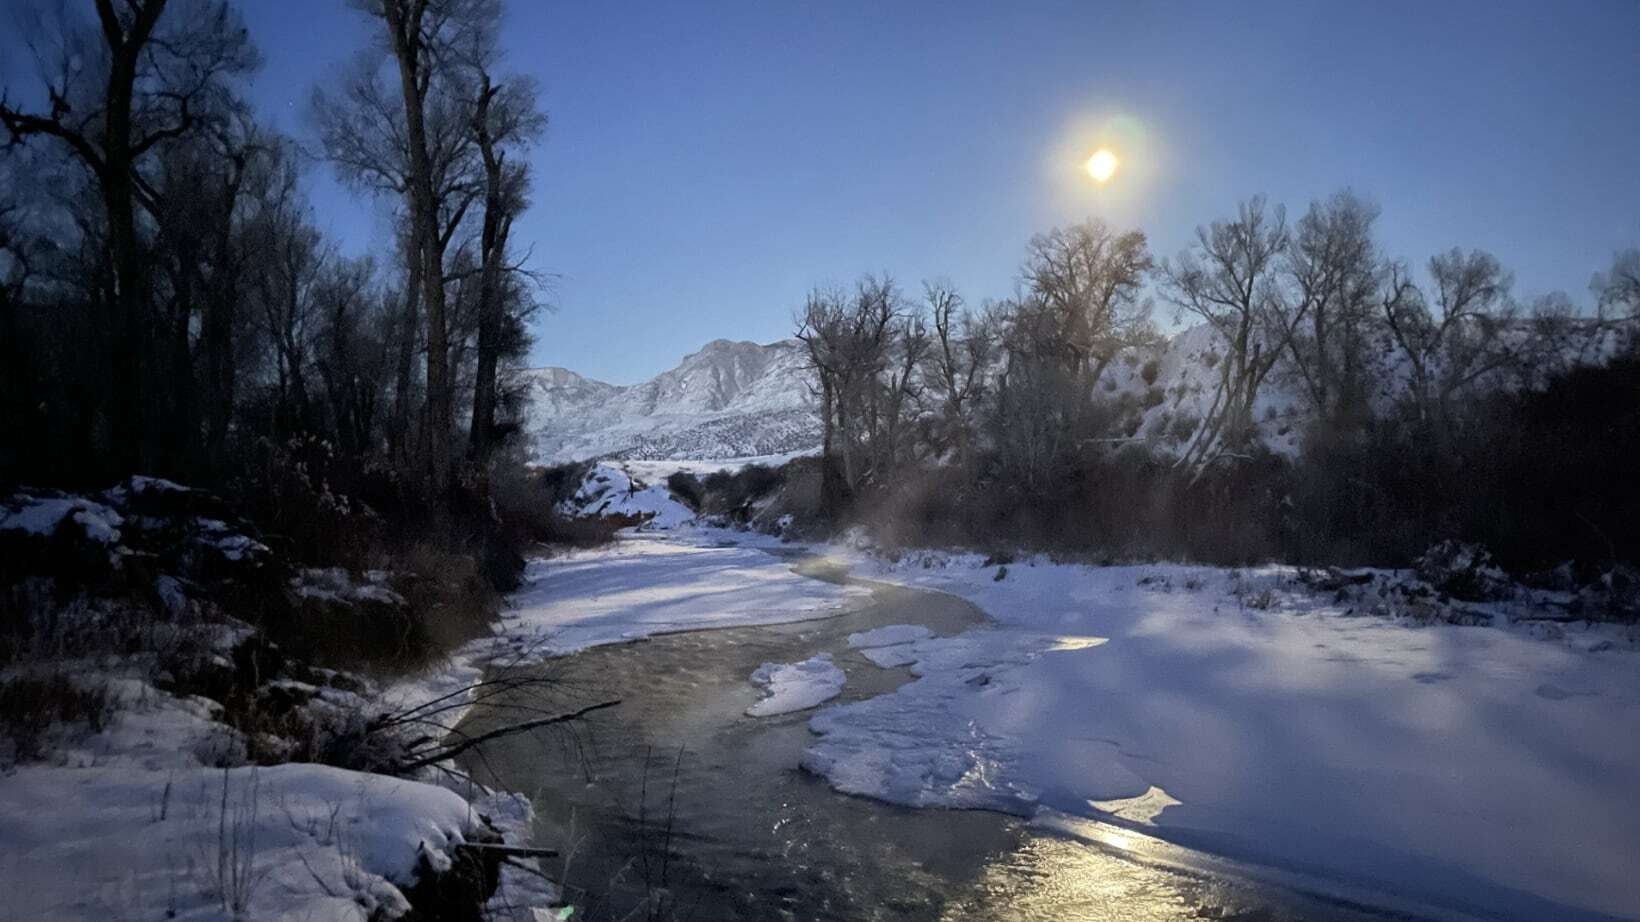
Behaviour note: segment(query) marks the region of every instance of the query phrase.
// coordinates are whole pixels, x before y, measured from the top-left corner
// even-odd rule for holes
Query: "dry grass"
[[[107,726],[116,706],[116,699],[103,685],[83,685],[60,673],[51,674],[18,676],[0,683],[0,762],[14,763],[35,760],[43,755],[47,738],[52,729],[60,725],[83,725],[96,733]]]

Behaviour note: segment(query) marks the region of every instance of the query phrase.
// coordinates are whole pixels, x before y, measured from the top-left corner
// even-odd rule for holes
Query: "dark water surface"
[[[923,624],[941,635],[988,628],[984,613],[954,596],[871,583],[872,597],[843,614],[796,624],[690,632],[592,649],[541,666],[557,683],[552,692],[532,692],[532,707],[563,707],[619,696],[622,705],[596,713],[570,731],[551,728],[490,743],[465,765],[483,782],[532,795],[538,813],[537,844],[562,850],[565,858],[546,861],[549,872],[566,882],[580,909],[576,919],[821,920],[1324,920],[1384,919],[1385,915],[1250,879],[1220,861],[1101,823],[1087,822],[1079,839],[992,812],[905,808],[837,793],[797,766],[810,737],[807,712],[755,719],[743,714],[761,695],[747,678],[763,662],[796,662],[827,651],[849,679],[838,702],[884,694],[913,678],[907,669],[881,669],[847,646],[847,634],[891,624]],[[816,560],[793,558],[801,573],[834,581],[847,577]],[[474,729],[506,720],[504,704],[473,716]]]

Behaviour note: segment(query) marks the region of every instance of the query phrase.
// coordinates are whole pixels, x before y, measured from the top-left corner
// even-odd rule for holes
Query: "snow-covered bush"
[[[1433,545],[1416,561],[1416,571],[1420,579],[1439,591],[1459,599],[1471,601],[1492,601],[1510,598],[1514,593],[1514,584],[1503,570],[1494,564],[1491,553],[1482,545],[1452,540],[1446,540]]]

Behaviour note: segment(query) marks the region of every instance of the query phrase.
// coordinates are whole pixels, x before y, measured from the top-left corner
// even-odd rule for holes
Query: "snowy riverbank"
[[[1174,565],[1092,567],[1023,560],[1000,569],[973,555],[920,551],[891,560],[864,549],[810,547],[865,578],[955,594],[982,607],[994,623],[945,638],[910,624],[850,636],[851,655],[886,669],[909,664],[917,679],[884,696],[827,706],[837,678],[828,663],[766,666],[769,714],[816,703],[804,765],[846,792],[914,806],[995,808],[1075,832],[1066,817],[1094,817],[1204,851],[1445,909],[1508,918],[1640,918],[1640,890],[1628,870],[1640,848],[1640,679],[1632,630],[1614,626],[1462,627],[1350,614],[1275,569],[1241,571]],[[145,907],[193,920],[233,916],[234,892],[249,893],[253,917],[358,918],[397,906],[421,867],[444,865],[487,815],[511,843],[526,837],[531,814],[524,798],[312,766],[211,769],[222,735],[206,705],[137,685],[109,728],[65,751],[55,764],[19,767],[0,784],[0,827],[9,830],[0,869],[33,917],[102,918],[111,907]],[[452,693],[493,668],[671,632],[824,618],[868,591],[807,578],[774,554],[775,538],[685,525],[670,531],[628,531],[612,546],[534,560],[494,631],[437,669],[381,692],[402,707]],[[496,906],[528,913],[554,896],[538,879],[508,871]]]
[[[957,594],[989,612],[997,628],[891,646],[920,678],[889,695],[819,711],[810,722],[818,737],[804,763],[841,790],[914,806],[983,807],[1046,817],[1060,813],[1099,817],[1190,846],[1457,910],[1522,919],[1640,917],[1640,886],[1631,873],[1640,838],[1640,674],[1629,630],[1610,626],[1569,628],[1554,640],[1520,629],[1420,625],[1376,617],[1353,617],[1305,592],[1286,591],[1290,570],[1233,571],[1187,566],[1090,567],[1026,561],[999,571],[972,554],[912,553],[892,562],[858,550],[831,549],[860,576]],[[1257,609],[1244,604],[1254,583],[1271,588]]]
[[[884,668],[909,665],[918,679],[887,695],[815,711],[805,766],[846,792],[913,806],[984,807],[1038,818],[1093,817],[1210,852],[1436,908],[1518,919],[1640,917],[1640,888],[1631,871],[1640,839],[1640,634],[1632,627],[1566,621],[1563,610],[1535,612],[1481,604],[1436,613],[1434,620],[1385,616],[1383,610],[1429,610],[1428,597],[1388,606],[1304,586],[1291,568],[1230,569],[1176,565],[1094,567],[1028,559],[1000,568],[971,553],[913,552],[893,558],[839,543],[809,547],[862,577],[958,595],[988,612],[995,625],[952,637],[888,636],[861,641],[861,655]],[[621,583],[646,584],[711,543],[769,544],[769,537],[684,527],[671,533],[676,549],[657,556],[664,543],[625,544]],[[612,606],[563,626],[568,646],[649,629]],[[1437,623],[1491,608],[1491,627]],[[1553,622],[1513,621],[1513,617],[1553,614]]]
[[[1627,870],[1640,848],[1640,679],[1632,630],[1608,625],[1465,627],[1356,615],[1298,585],[1289,569],[1233,570],[1175,565],[1092,567],[1026,560],[1007,566],[1004,578],[975,555],[923,552],[890,559],[842,545],[809,548],[850,567],[856,576],[956,594],[982,607],[996,624],[953,637],[928,637],[914,627],[859,639],[860,656],[885,667],[910,664],[917,680],[888,695],[815,711],[806,765],[843,791],[914,806],[985,807],[1056,822],[1063,815],[1095,817],[1199,849],[1441,909],[1521,919],[1640,917],[1640,891]],[[615,546],[536,562],[503,622],[506,643],[555,654],[672,631],[802,620],[823,615],[864,590],[803,578],[757,548],[777,545],[767,536],[688,526],[627,534]]]

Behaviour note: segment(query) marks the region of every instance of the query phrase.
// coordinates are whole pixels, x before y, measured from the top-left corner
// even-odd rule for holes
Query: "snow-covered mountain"
[[[638,385],[618,386],[592,380],[560,367],[524,370],[532,400],[526,424],[538,463],[610,457],[635,460],[711,460],[818,452],[821,434],[804,348],[796,339],[766,345],[717,339],[685,358],[678,366]],[[1225,348],[1220,337],[1205,324],[1178,331],[1155,345],[1127,350],[1108,366],[1096,388],[1096,395],[1119,409],[1117,436],[1145,442],[1155,452],[1181,451],[1200,420],[1212,411],[1221,371],[1217,366]],[[1296,454],[1308,411],[1299,382],[1280,370],[1265,380],[1254,407],[1259,436],[1274,452]],[[1405,386],[1406,368],[1390,344],[1382,341],[1369,351],[1374,389],[1368,398],[1384,409]],[[1611,354],[1617,347],[1610,334],[1586,342],[1570,361]]]
[[[820,427],[802,343],[792,339],[766,345],[717,339],[684,358],[678,366],[638,385],[618,386],[586,378],[567,369],[551,367],[523,371],[532,400],[526,425],[537,463],[550,463],[606,457],[642,460],[725,459],[819,451]],[[1098,390],[1106,400],[1130,396],[1132,421],[1126,434],[1141,437],[1162,451],[1177,448],[1192,423],[1208,410],[1217,383],[1215,334],[1205,324],[1183,331],[1153,347],[1130,350],[1108,368]],[[1295,451],[1298,429],[1291,421],[1300,411],[1300,395],[1272,379],[1259,396],[1259,421],[1267,441],[1278,451]]]
[[[769,344],[716,340],[684,358],[676,367],[637,385],[619,386],[589,379],[567,369],[552,367],[522,371],[531,399],[526,424],[536,460],[543,464],[608,456],[637,459],[715,459],[783,454],[819,448],[819,422],[809,388],[802,345],[794,339]]]

